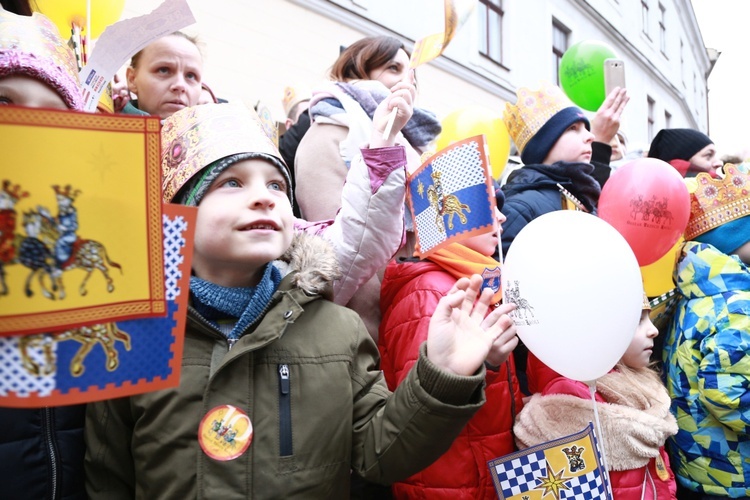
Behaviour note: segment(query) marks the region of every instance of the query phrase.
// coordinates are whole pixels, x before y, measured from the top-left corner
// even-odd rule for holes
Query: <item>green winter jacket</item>
[[[179,387],[88,405],[86,428],[87,453],[86,458],[87,491],[91,499],[171,499],[210,498],[233,499],[348,498],[351,469],[373,482],[390,483],[407,477],[430,464],[444,452],[484,400],[483,369],[471,377],[459,377],[440,370],[427,359],[424,345],[416,366],[394,394],[390,394],[380,371],[377,348],[357,314],[321,297],[335,275],[335,259],[321,238],[298,235],[286,256],[289,270],[263,315],[230,350],[225,338],[193,310],[189,312]],[[246,452],[232,461],[216,461],[203,453],[197,440],[199,424],[204,415],[218,405],[232,405],[244,411],[252,421],[254,436]]]

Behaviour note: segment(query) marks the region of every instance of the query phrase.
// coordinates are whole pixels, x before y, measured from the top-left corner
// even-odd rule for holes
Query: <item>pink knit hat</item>
[[[83,110],[82,88],[78,78],[78,70],[74,54],[67,44],[61,37],[57,28],[48,18],[36,12],[31,16],[21,16],[0,9],[0,78],[19,74],[35,78],[52,87],[62,98],[70,109]]]

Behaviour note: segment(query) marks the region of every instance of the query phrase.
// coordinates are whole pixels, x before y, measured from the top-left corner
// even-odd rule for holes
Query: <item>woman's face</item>
[[[403,49],[399,49],[392,59],[384,64],[371,70],[368,74],[368,79],[379,81],[389,89],[398,83],[404,80],[409,70],[409,57]]]
[[[44,83],[34,78],[23,75],[14,75],[0,78],[0,105],[14,105],[38,108],[49,108],[65,110],[69,109],[62,97],[51,87]]]
[[[129,90],[138,96],[138,107],[149,114],[165,118],[184,108],[197,104],[201,93],[202,57],[197,47],[191,41],[179,36],[167,36],[153,42],[143,50],[137,63],[137,68],[127,68],[127,77]]]

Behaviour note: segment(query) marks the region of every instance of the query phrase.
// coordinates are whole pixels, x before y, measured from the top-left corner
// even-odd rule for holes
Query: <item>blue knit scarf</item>
[[[274,265],[269,263],[266,268],[259,284],[255,287],[224,287],[194,276],[190,279],[190,288],[193,299],[193,307],[207,320],[224,333],[219,324],[220,320],[231,319],[236,321],[230,333],[225,333],[228,339],[237,340],[253,321],[259,317],[277,289],[281,281],[281,273]]]

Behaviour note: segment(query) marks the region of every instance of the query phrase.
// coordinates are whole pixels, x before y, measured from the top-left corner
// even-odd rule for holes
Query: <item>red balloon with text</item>
[[[598,206],[599,216],[617,229],[631,247],[641,267],[655,262],[668,252],[684,232],[687,225],[690,213],[689,193],[682,177],[674,168],[664,161],[652,158],[641,158],[628,163],[613,173],[602,190]]]

